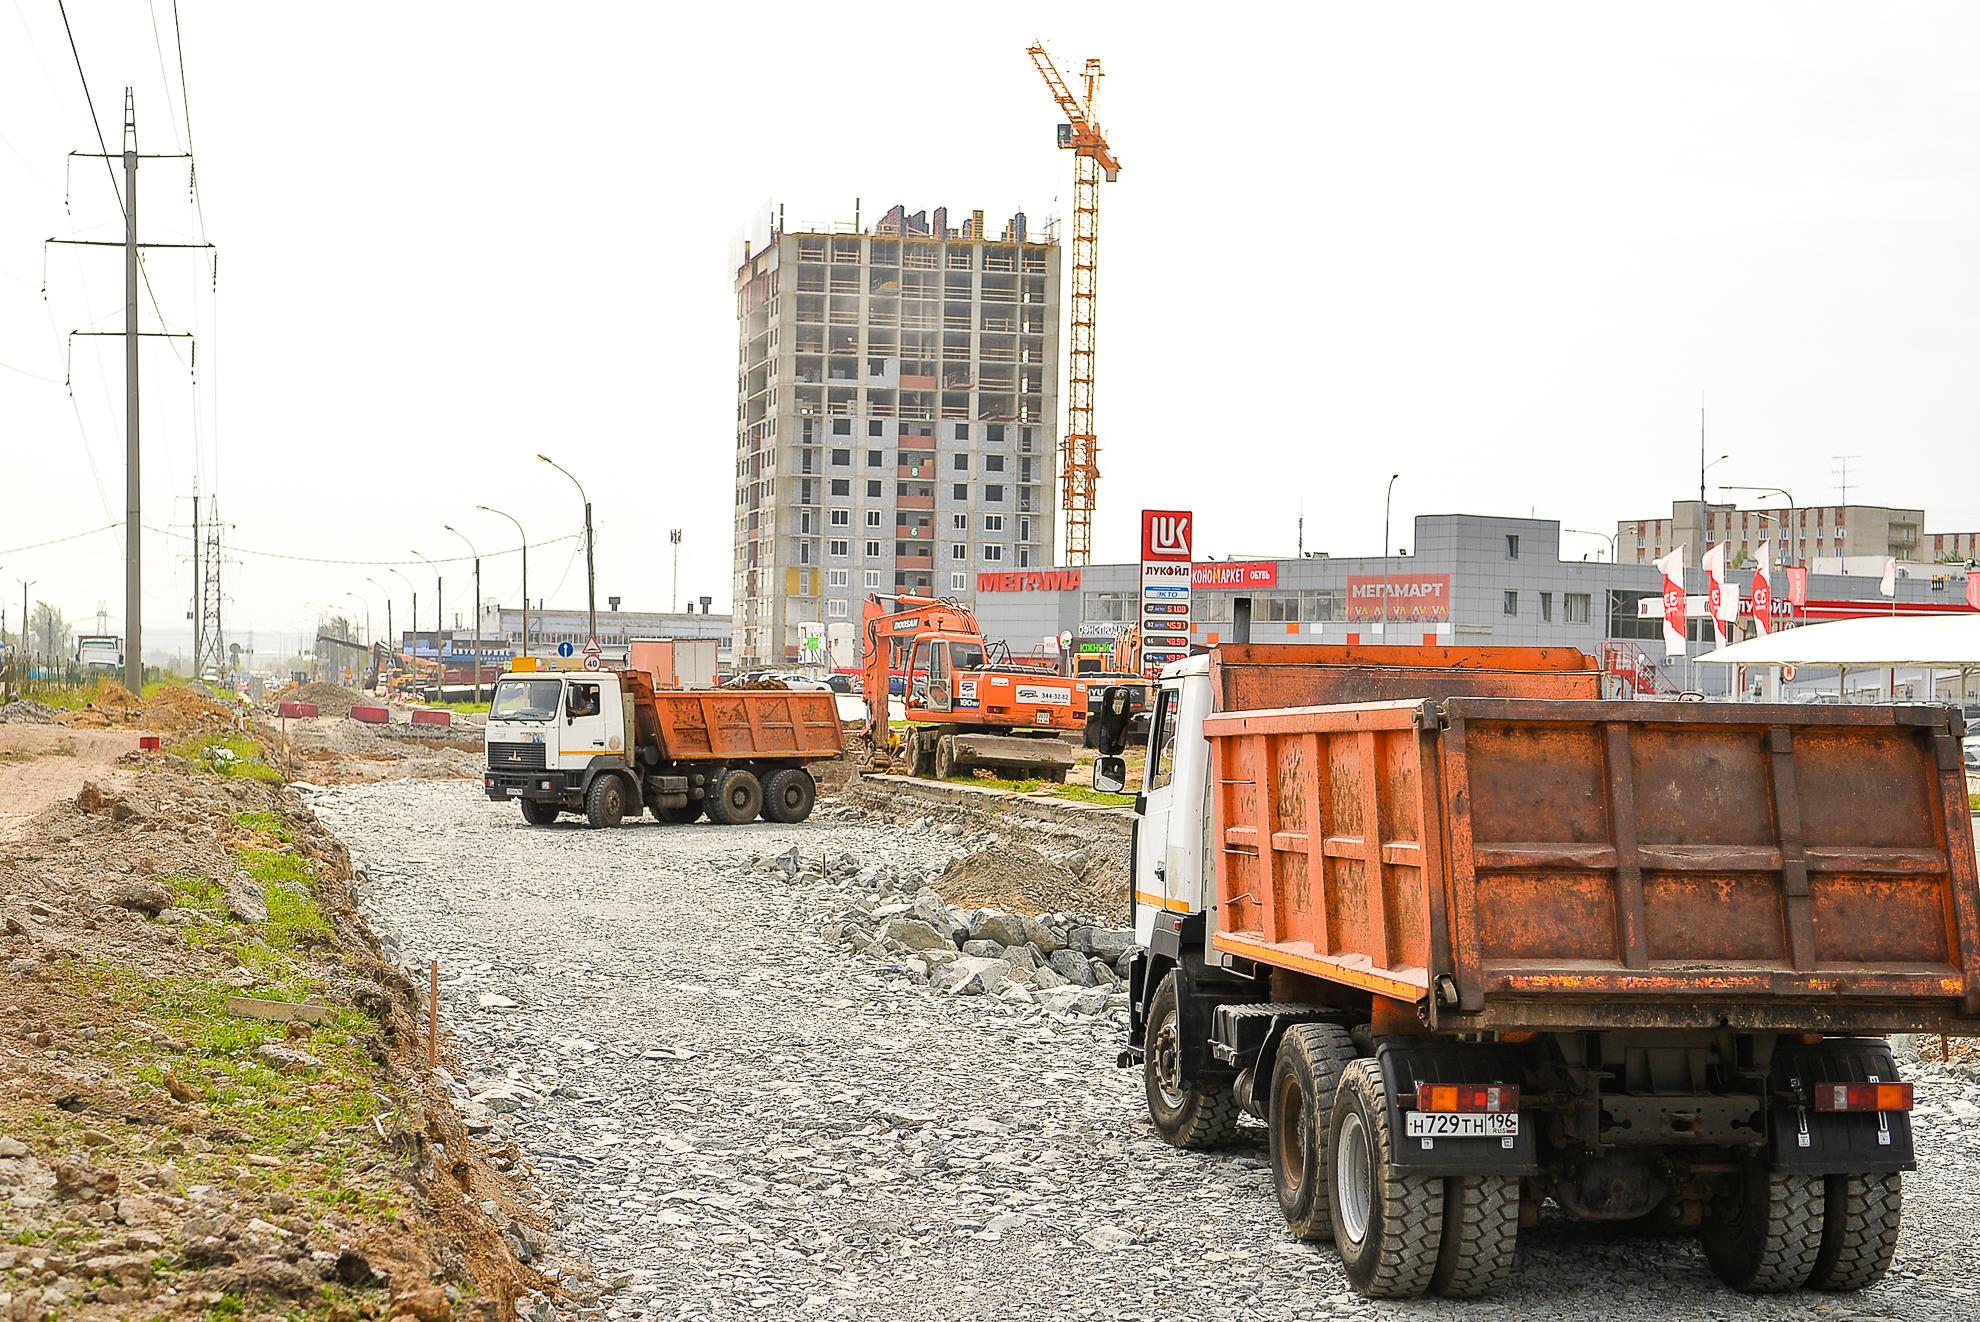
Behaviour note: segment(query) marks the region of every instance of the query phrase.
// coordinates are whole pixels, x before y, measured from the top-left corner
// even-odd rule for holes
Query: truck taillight
[[[1423,1083],[1418,1085],[1416,1093],[1416,1110],[1426,1112],[1510,1113],[1519,1111],[1520,1089],[1515,1085],[1448,1085]]]
[[[1817,1083],[1814,1089],[1814,1109],[1819,1112],[1881,1112],[1896,1111],[1909,1112],[1913,1107],[1913,1085],[1906,1083]]]

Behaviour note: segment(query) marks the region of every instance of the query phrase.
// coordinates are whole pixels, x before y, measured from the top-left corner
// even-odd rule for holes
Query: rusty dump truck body
[[[1882,1277],[1897,1243],[1903,1171],[1912,1169],[1911,1095],[1882,1032],[1916,1029],[1980,1035],[1980,888],[1960,750],[1961,718],[1949,707],[1603,701],[1594,660],[1572,649],[1279,647],[1228,646],[1165,668],[1155,693],[1132,860],[1140,949],[1131,962],[1128,1062],[1142,1065],[1151,1121],[1177,1147],[1213,1147],[1234,1138],[1240,1113],[1262,1119],[1279,1208],[1296,1237],[1333,1240],[1354,1288],[1373,1296],[1484,1294],[1511,1278],[1517,1232],[1549,1201],[1572,1218],[1694,1228],[1719,1278],[1741,1291],[1858,1290]],[[1117,784],[1124,768],[1105,746],[1095,783]]]
[[[655,689],[637,672],[628,672],[628,691],[633,695],[639,745],[658,747],[665,759],[675,763],[819,760],[837,756],[843,744],[835,697],[831,692],[766,689]]]
[[[1319,708],[1222,713],[1205,722],[1214,771],[1220,950],[1416,1003],[1434,1028],[1756,1027],[1971,1030],[1980,1020],[1980,907],[1956,716],[1948,708],[1666,704],[1469,696]]]

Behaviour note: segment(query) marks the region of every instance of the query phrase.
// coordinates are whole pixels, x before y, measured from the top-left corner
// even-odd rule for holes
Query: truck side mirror
[[[1103,691],[1098,717],[1097,749],[1104,756],[1115,757],[1125,749],[1131,716],[1129,688],[1118,685],[1109,685]]]
[[[1127,773],[1124,758],[1113,755],[1103,755],[1095,760],[1091,786],[1097,792],[1118,794],[1124,793]]]

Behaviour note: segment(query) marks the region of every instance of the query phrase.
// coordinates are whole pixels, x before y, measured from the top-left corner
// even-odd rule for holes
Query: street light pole
[[[1775,487],[1749,486],[1721,484],[1721,491],[1740,491],[1762,494],[1778,494],[1787,501],[1787,522],[1784,528],[1788,558],[1783,567],[1794,562],[1796,558],[1795,500],[1787,490]]]
[[[443,525],[444,530],[451,532],[468,546],[473,557],[475,585],[474,628],[474,678],[473,685],[474,701],[478,704],[481,699],[481,687],[480,678],[482,655],[481,628],[481,572],[479,552],[468,538],[450,525]]]
[[[518,520],[508,513],[483,505],[476,505],[477,510],[494,514],[509,520],[516,527],[521,544],[522,574],[522,632],[519,656],[529,656],[529,600],[527,576],[527,546],[526,533]]]
[[[538,458],[564,475],[576,486],[584,503],[585,540],[587,571],[588,625],[588,646],[596,640],[596,632],[594,541],[592,518],[592,505],[580,482],[567,470],[545,455],[539,453]]]
[[[1386,646],[1390,641],[1388,637],[1390,590],[1390,530],[1393,487],[1400,474],[1392,474],[1387,485],[1385,496],[1383,576],[1382,611],[1382,641]]]
[[[1617,533],[1605,533],[1595,530],[1588,530],[1568,528],[1563,528],[1562,532],[1593,536],[1605,539],[1609,545],[1609,561],[1613,564],[1616,560],[1616,544],[1621,534],[1619,529]]]

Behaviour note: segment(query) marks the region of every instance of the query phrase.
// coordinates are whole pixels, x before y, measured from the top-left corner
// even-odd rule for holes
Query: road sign
[[[565,641],[558,644],[557,651],[560,657],[568,658],[572,656],[575,650],[573,644],[568,641]]]
[[[598,654],[588,652],[584,658],[583,666],[586,671],[596,671],[602,668],[601,658]]]

